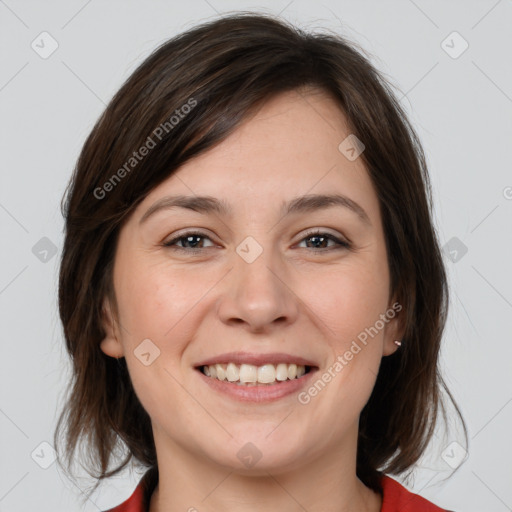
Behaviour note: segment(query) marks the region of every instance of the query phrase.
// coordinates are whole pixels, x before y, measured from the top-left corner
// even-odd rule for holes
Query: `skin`
[[[230,351],[283,352],[302,356],[316,362],[322,375],[339,354],[344,354],[358,335],[392,307],[388,263],[377,197],[361,157],[350,162],[337,147],[351,132],[338,106],[323,91],[288,92],[272,98],[219,146],[190,161],[150,193],[129,218],[120,233],[114,267],[114,285],[119,315],[116,319],[111,304],[104,300],[106,337],[100,344],[104,353],[112,357],[125,357],[136,394],[151,418],[158,459],[160,480],[151,500],[150,512],[199,511],[351,511],[379,511],[383,500],[355,477],[358,418],[372,391],[382,357],[398,349],[393,340],[400,339],[398,314],[307,404],[300,404],[295,393],[270,404],[242,403],[210,389],[192,367],[203,359]],[[309,194],[336,193],[347,195],[365,210],[372,225],[365,223],[351,210],[338,206],[282,217],[279,207],[283,201]],[[208,195],[227,201],[233,209],[232,217],[177,208],[161,210],[139,224],[146,210],[165,195]],[[174,246],[185,247],[185,252],[162,246],[188,227],[206,231],[206,238],[193,239],[205,248],[197,255],[183,239]],[[254,238],[264,250],[254,262],[248,264],[235,250],[248,235]],[[133,352],[144,339],[150,339],[161,353],[149,366],[143,365]],[[236,454],[249,441],[263,454],[255,466],[246,468]],[[315,245],[307,231],[314,227],[353,244],[349,249],[330,241]]]

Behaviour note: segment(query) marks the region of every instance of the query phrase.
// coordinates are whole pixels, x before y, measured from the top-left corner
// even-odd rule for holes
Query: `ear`
[[[124,357],[124,350],[120,340],[119,333],[112,311],[111,305],[109,300],[105,297],[102,307],[102,325],[105,332],[105,337],[100,343],[100,347],[103,352],[110,357],[119,358]]]
[[[383,351],[383,356],[387,356],[392,354],[401,347],[395,344],[395,340],[402,341],[405,330],[405,312],[402,306],[398,301],[394,301],[387,311],[385,316],[389,319],[386,325],[385,329]]]

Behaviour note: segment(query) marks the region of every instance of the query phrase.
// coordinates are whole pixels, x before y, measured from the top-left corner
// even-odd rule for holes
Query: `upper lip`
[[[265,364],[277,364],[281,363],[302,365],[316,367],[315,363],[302,357],[284,353],[271,353],[263,354],[243,352],[240,351],[221,354],[204,360],[194,365],[197,367],[214,365],[215,364],[222,364],[233,363],[238,365],[245,364],[250,364],[256,366],[261,366]]]

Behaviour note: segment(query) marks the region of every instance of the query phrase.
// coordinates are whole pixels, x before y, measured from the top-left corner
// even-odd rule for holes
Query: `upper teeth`
[[[203,366],[203,373],[207,376],[221,380],[227,380],[231,382],[250,383],[272,383],[276,381],[283,381],[298,378],[305,374],[305,366],[301,365],[281,363],[276,365],[268,364],[259,367],[248,364],[237,365],[233,363],[226,364],[218,364],[207,366]]]

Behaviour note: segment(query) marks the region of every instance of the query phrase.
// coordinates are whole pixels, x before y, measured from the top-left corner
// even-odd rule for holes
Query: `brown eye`
[[[189,251],[200,250],[208,247],[204,245],[205,241],[211,239],[203,233],[199,232],[188,232],[181,235],[175,238],[164,243],[163,246],[171,248],[181,250]],[[175,245],[180,244],[182,245]]]
[[[306,248],[321,249],[351,248],[348,242],[341,240],[333,235],[329,233],[318,231],[310,233],[299,242],[301,243],[306,240]],[[329,241],[335,242],[334,246],[328,246]]]

